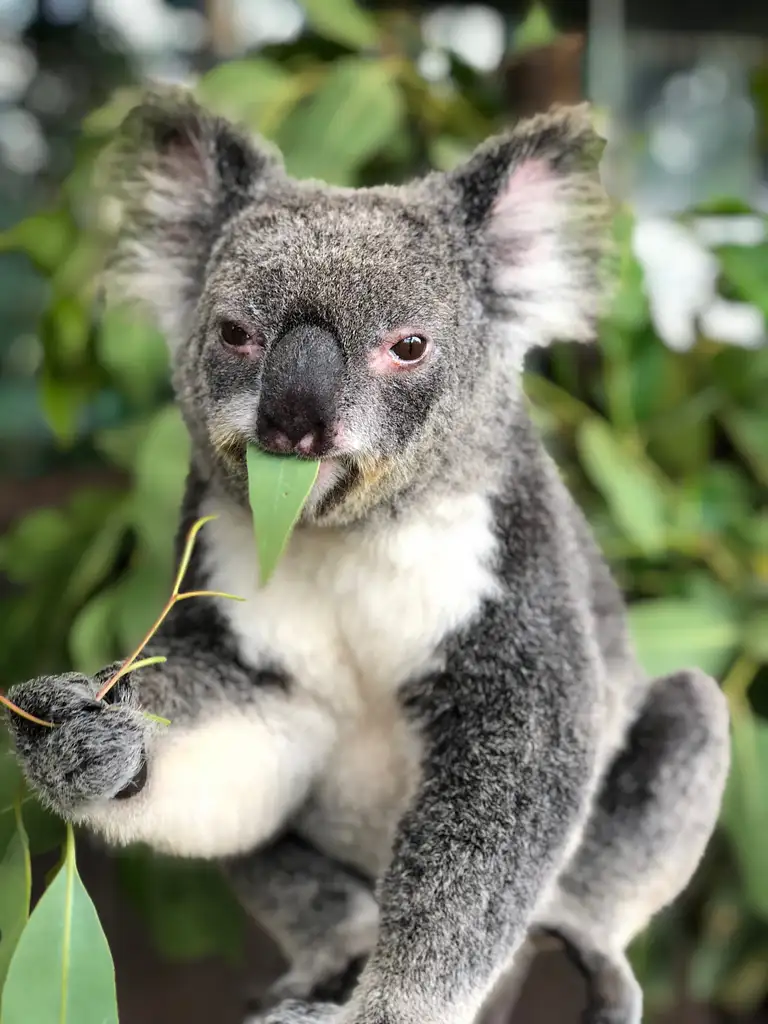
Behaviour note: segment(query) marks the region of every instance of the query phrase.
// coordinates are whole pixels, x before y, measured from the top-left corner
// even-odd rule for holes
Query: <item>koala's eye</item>
[[[236,323],[228,321],[225,321],[220,324],[219,331],[221,341],[226,345],[233,348],[244,348],[248,346],[253,342],[251,336],[243,327]]]
[[[399,339],[389,350],[392,357],[396,362],[411,363],[421,360],[427,351],[428,345],[427,339],[420,335],[415,334]]]

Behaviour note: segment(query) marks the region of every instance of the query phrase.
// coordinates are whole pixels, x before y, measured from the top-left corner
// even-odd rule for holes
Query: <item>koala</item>
[[[485,141],[461,166],[395,187],[349,189],[289,178],[276,148],[206,111],[184,92],[149,93],[123,124],[110,165],[123,216],[108,274],[108,294],[148,309],[170,344],[175,393],[193,444],[178,541],[200,515],[217,517],[201,532],[186,587],[235,593],[242,604],[211,597],[179,604],[146,652],[168,658],[124,678],[104,701],[94,696],[115,665],[90,678],[70,672],[13,687],[13,702],[58,726],[51,730],[9,715],[17,753],[30,784],[51,809],[116,844],[141,843],[168,854],[218,860],[244,905],[277,941],[289,965],[286,974],[246,1013],[261,1024],[471,1024],[541,935],[557,936],[583,970],[588,988],[587,1024],[639,1024],[643,998],[624,953],[629,943],[688,883],[714,830],[729,763],[729,714],[717,683],[694,667],[652,680],[639,667],[628,635],[622,599],[587,524],[530,422],[520,376],[527,351],[558,341],[591,341],[600,310],[610,209],[598,177],[601,146],[585,107],[550,110]],[[275,574],[259,584],[244,455],[248,443],[279,456],[320,460],[319,475]],[[172,720],[165,728],[142,712]]]

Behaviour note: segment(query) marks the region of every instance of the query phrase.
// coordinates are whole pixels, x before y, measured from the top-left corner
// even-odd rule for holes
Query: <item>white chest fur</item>
[[[445,500],[426,515],[366,530],[307,529],[296,531],[271,581],[260,590],[250,516],[234,508],[205,508],[219,516],[208,528],[210,586],[244,597],[245,602],[221,604],[245,660],[257,668],[269,660],[286,669],[297,687],[326,701],[338,717],[356,716],[365,706],[395,692],[404,681],[428,669],[440,640],[467,621],[496,586],[492,570],[494,543],[488,504],[477,496],[463,496]]]
[[[488,503],[475,495],[447,499],[425,515],[375,529],[341,530],[324,528],[297,531],[268,586],[260,590],[250,516],[233,508],[205,508],[219,516],[208,528],[210,586],[244,597],[245,603],[224,602],[221,607],[239,643],[242,658],[254,666],[275,663],[288,672],[296,692],[330,709],[336,727],[334,742],[306,813],[306,827],[329,851],[354,857],[362,866],[377,871],[382,850],[388,849],[391,830],[418,777],[420,746],[397,706],[397,691],[403,683],[437,666],[436,653],[441,640],[470,619],[496,585],[492,569],[495,542]]]
[[[493,570],[494,541],[488,504],[478,497],[454,497],[431,509],[429,515],[373,529],[347,531],[315,529],[297,531],[270,584],[260,589],[249,513],[230,507],[207,507],[203,511],[219,515],[206,531],[207,586],[246,598],[243,603],[220,600],[219,607],[238,643],[240,660],[256,668],[279,666],[292,680],[286,692],[254,687],[252,701],[239,690],[234,701],[224,686],[200,714],[157,732],[150,743],[148,783],[142,793],[131,801],[107,801],[88,809],[88,820],[114,842],[148,842],[164,852],[213,858],[243,852],[269,841],[290,818],[321,847],[374,873],[381,869],[390,849],[393,829],[418,780],[422,750],[417,733],[401,712],[397,693],[402,684],[438,665],[440,640],[469,620],[496,586]]]

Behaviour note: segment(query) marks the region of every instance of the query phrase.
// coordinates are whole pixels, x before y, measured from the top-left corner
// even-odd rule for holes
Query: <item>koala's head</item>
[[[583,107],[541,115],[487,141],[454,172],[431,174],[406,186],[353,190],[290,179],[275,151],[197,106],[187,95],[151,96],[124,123],[115,167],[125,214],[110,273],[110,295],[147,306],[167,338],[172,354],[177,394],[200,460],[235,493],[245,496],[245,444],[254,443],[273,453],[322,459],[323,467],[306,515],[315,521],[346,522],[437,474],[461,453],[492,460],[495,444],[503,452],[508,410],[518,399],[517,378],[526,349],[556,340],[590,340],[601,296],[599,266],[607,219],[597,168],[602,146]]]

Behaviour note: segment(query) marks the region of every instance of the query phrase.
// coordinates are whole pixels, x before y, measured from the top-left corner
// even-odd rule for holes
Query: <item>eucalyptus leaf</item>
[[[215,113],[246,125],[251,129],[269,137],[286,116],[301,96],[301,77],[290,74],[281,64],[265,59],[248,58],[215,65],[199,82],[197,90],[201,102]]]
[[[604,420],[593,417],[580,424],[577,434],[577,441],[584,467],[591,480],[602,494],[616,521],[629,540],[633,541],[642,552],[648,555],[659,554],[664,550],[666,541],[666,498],[648,464],[638,454],[626,448]]]
[[[763,608],[758,610],[751,616],[746,625],[744,641],[747,652],[752,656],[762,662],[768,663],[768,608]]]
[[[752,246],[725,245],[719,248],[717,254],[725,278],[734,285],[743,300],[756,306],[768,319],[768,278],[765,273],[768,262],[768,242]]]
[[[746,708],[737,708],[732,712],[732,762],[722,810],[722,822],[735,850],[746,894],[752,910],[768,921],[768,877],[765,842],[768,833],[768,724]]]
[[[111,954],[94,906],[77,872],[73,830],[68,826],[64,862],[52,883],[38,902],[20,939],[10,965],[2,999],[2,1024],[118,1024],[118,1013],[114,970]]]
[[[71,447],[76,438],[82,410],[88,394],[88,389],[80,383],[69,384],[59,380],[50,373],[44,371],[40,383],[40,402],[48,424],[62,446]]]
[[[52,272],[58,267],[70,248],[76,235],[76,226],[69,211],[63,208],[35,214],[19,222],[8,230],[0,234],[0,252],[19,250],[25,252],[39,270],[46,273]]]
[[[253,445],[249,445],[247,451],[247,466],[249,486],[249,498],[253,517],[259,566],[259,575],[262,586],[266,584],[277,566],[293,529],[319,472],[320,462],[289,457],[276,456],[265,453]]]
[[[61,846],[65,835],[65,826],[62,820],[45,809],[35,797],[22,787],[14,806],[0,810],[0,852],[6,847],[17,827],[15,814],[17,805],[21,810],[23,824],[31,854],[35,856],[42,854]]]
[[[545,5],[537,2],[531,5],[525,18],[515,30],[513,40],[513,53],[520,54],[551,45],[557,39],[558,33]]]
[[[115,657],[117,646],[115,637],[114,618],[116,599],[116,588],[108,588],[98,593],[81,609],[72,623],[69,634],[69,649],[74,667],[85,674],[92,674]]]
[[[740,629],[736,612],[709,601],[672,598],[661,598],[634,604],[629,611],[630,625],[641,663],[650,676],[659,676],[687,667],[697,667],[715,676],[722,672],[739,641]]]
[[[119,306],[107,309],[101,318],[98,336],[97,348],[100,362],[119,384],[126,395],[137,405],[148,406],[163,389],[168,375],[168,363],[167,350],[162,334],[134,312]]]
[[[350,47],[363,49],[374,47],[378,40],[378,31],[376,22],[370,14],[360,8],[354,0],[301,0],[308,24],[321,36]]]
[[[29,845],[21,814],[21,808],[18,802],[13,811],[15,826],[5,846],[0,863],[0,992],[4,983],[14,951],[28,920],[31,894],[31,865]]]
[[[67,599],[75,605],[80,605],[107,575],[115,563],[126,526],[126,511],[122,502],[112,513],[106,516],[100,529],[91,537],[90,542],[75,566],[69,578],[66,590]]]
[[[190,440],[179,411],[174,405],[167,405],[160,409],[149,424],[135,457],[134,466],[135,481],[130,503],[130,513],[146,559],[152,564],[159,583],[170,576],[173,568],[173,542],[189,464]]]
[[[14,753],[8,728],[3,722],[0,726],[0,812],[12,808],[21,791],[23,784],[22,775]]]
[[[764,485],[768,486],[768,427],[765,413],[751,410],[733,410],[723,416],[724,425],[733,442],[751,466],[755,474]]]
[[[355,171],[377,154],[388,148],[401,131],[405,115],[404,100],[398,84],[393,78],[391,66],[380,60],[355,57],[349,57],[334,64],[317,90],[306,102],[298,106],[281,128],[277,140],[284,154],[288,171],[297,178],[317,178],[333,184],[348,185],[353,183]]]
[[[16,829],[15,807],[11,806],[0,811],[0,851],[4,850],[8,845]]]

